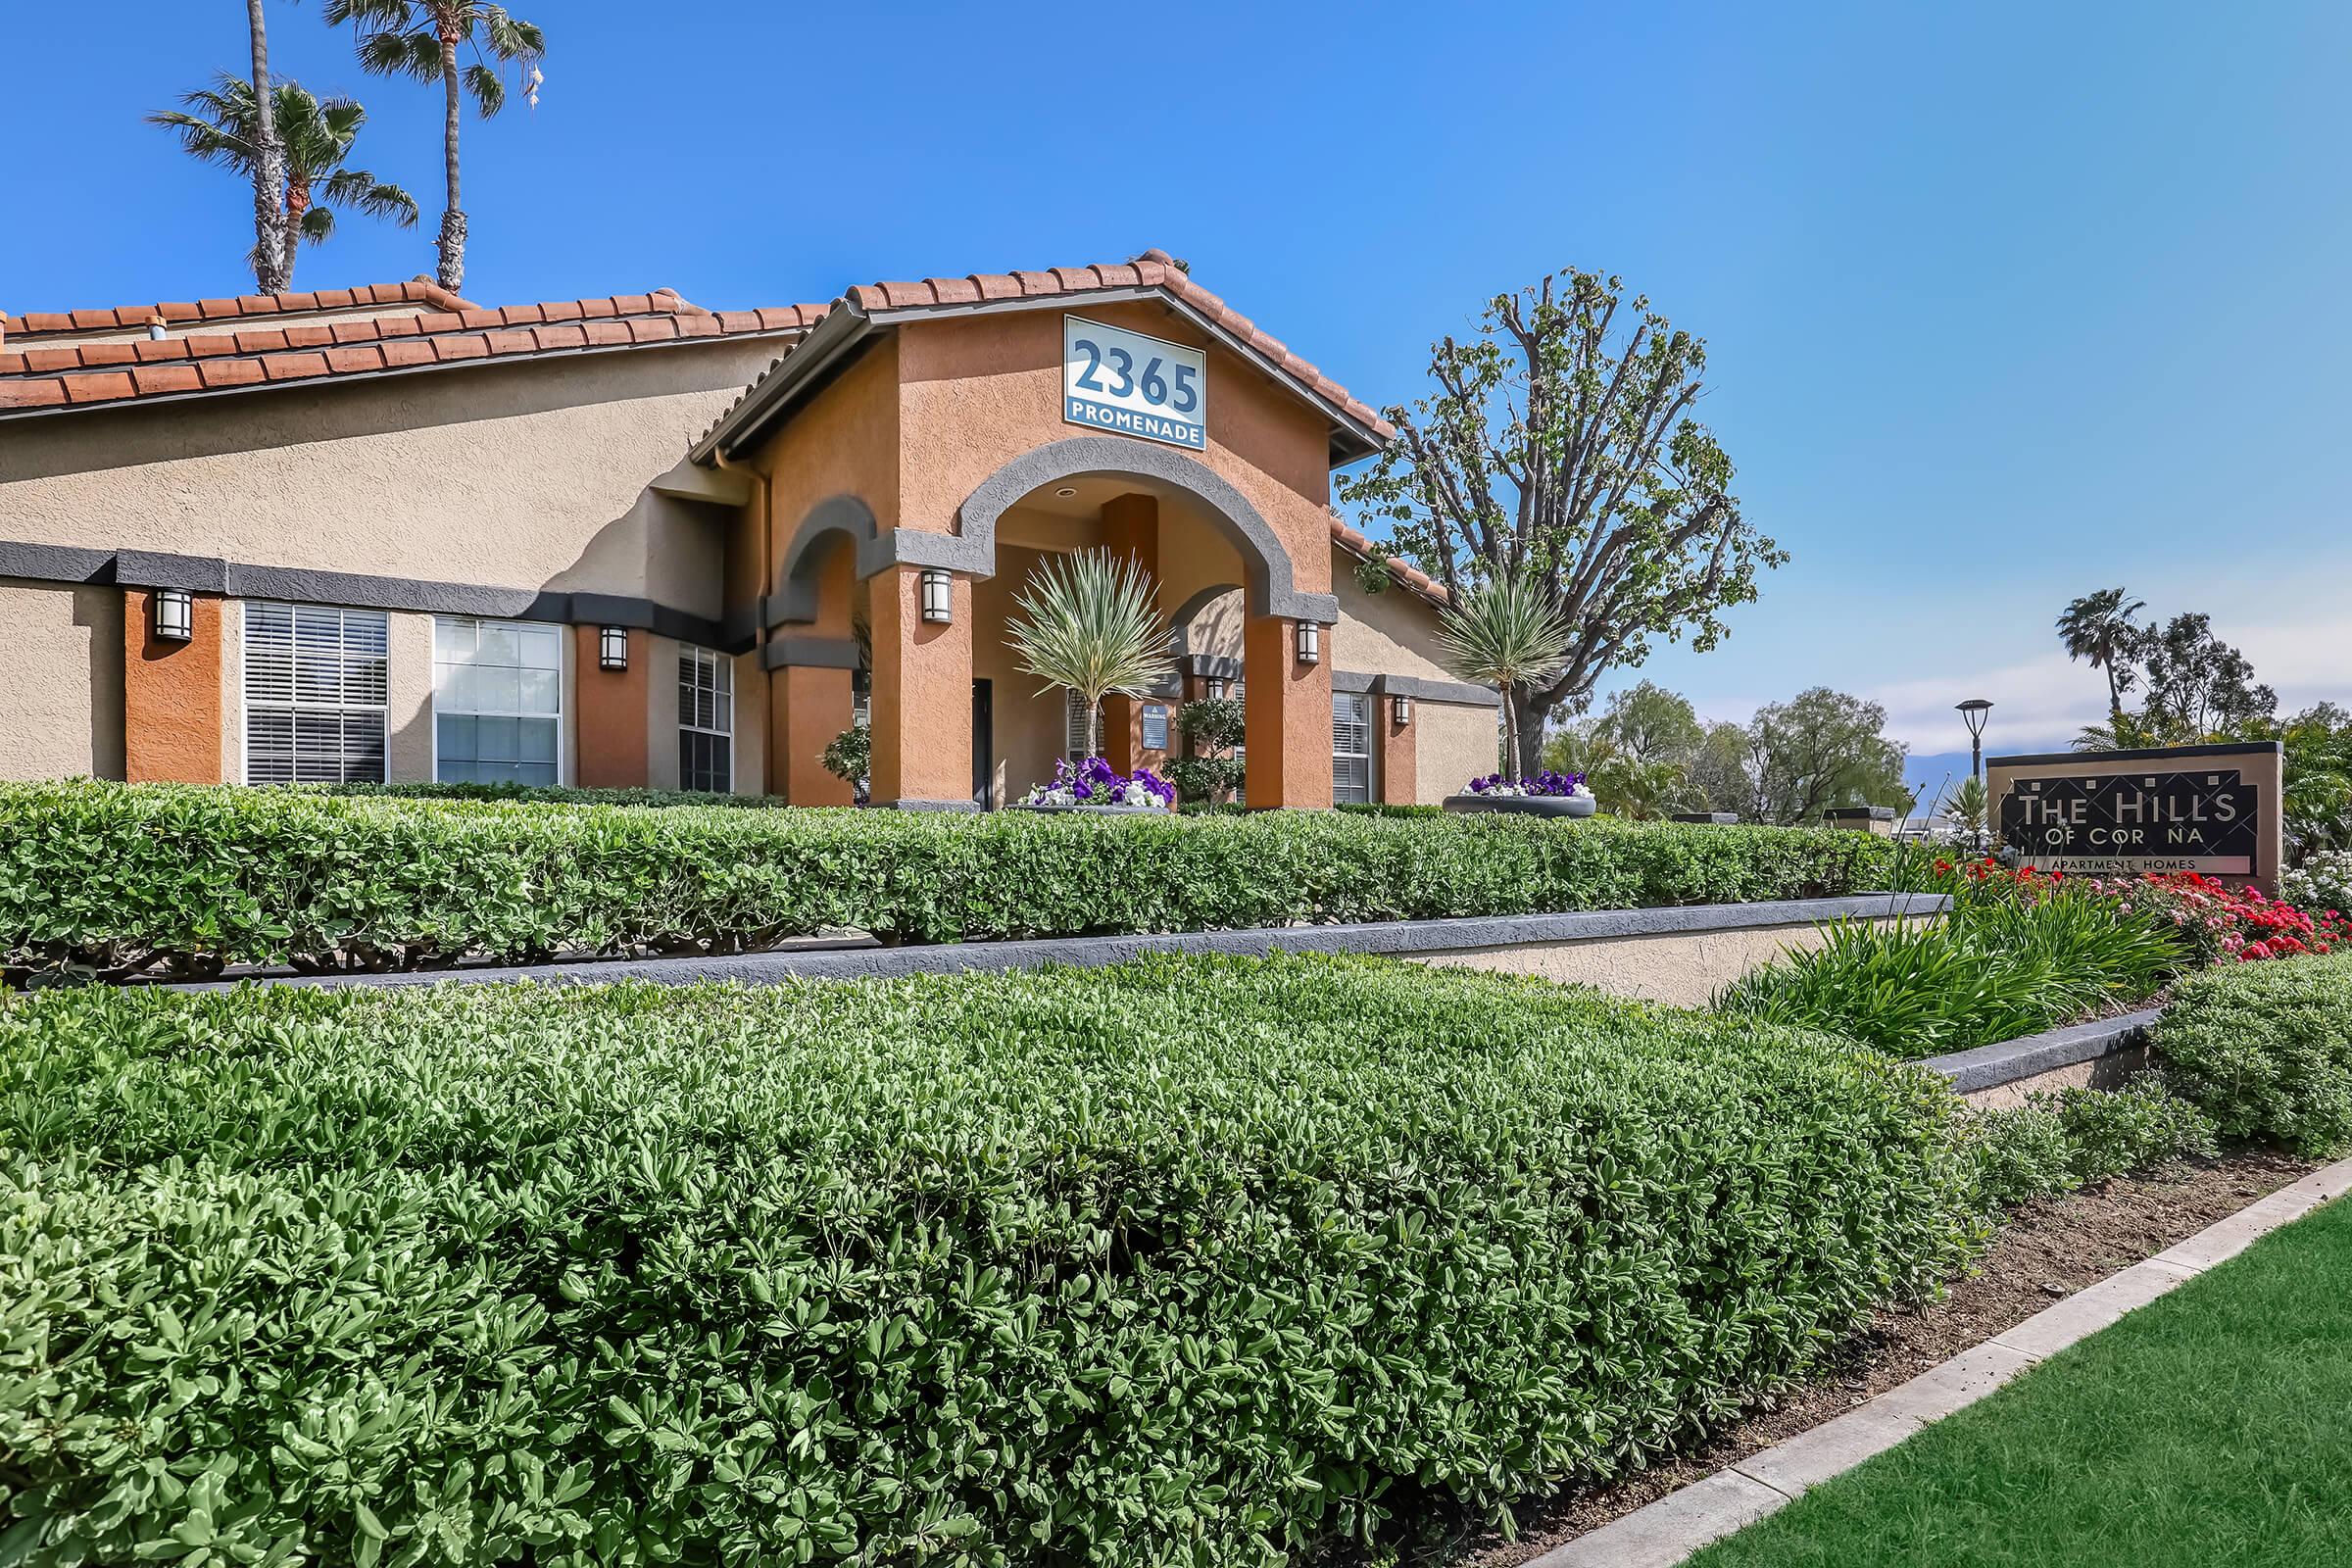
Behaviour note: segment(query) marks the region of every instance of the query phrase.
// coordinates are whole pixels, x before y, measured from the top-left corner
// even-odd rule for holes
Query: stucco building
[[[847,804],[850,788],[818,765],[825,743],[859,717],[871,724],[875,803],[957,808],[1014,799],[1072,748],[1072,714],[1016,667],[1004,636],[1015,594],[1051,553],[1108,546],[1149,567],[1175,631],[1181,681],[1148,699],[1108,704],[1101,749],[1124,769],[1165,759],[1181,700],[1232,691],[1247,705],[1247,797],[1255,807],[1434,801],[1494,763],[1494,696],[1449,678],[1434,654],[1440,588],[1400,565],[1379,595],[1357,585],[1370,546],[1330,512],[1329,473],[1391,437],[1379,416],[1152,251],[1124,265],[858,286],[828,306],[711,313],[667,293],[484,310],[424,283],[0,318],[0,776],[248,781],[441,778],[766,791],[799,804]]]

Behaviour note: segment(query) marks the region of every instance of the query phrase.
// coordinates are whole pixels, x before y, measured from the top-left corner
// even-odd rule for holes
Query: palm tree
[[[1102,699],[1112,693],[1141,697],[1173,672],[1169,627],[1157,612],[1152,579],[1134,559],[1095,549],[1049,562],[1015,600],[1021,617],[1007,623],[1006,635],[1022,668],[1046,682],[1039,693],[1062,687],[1080,697],[1087,713],[1087,755],[1096,752]]]
[[[2128,598],[2128,590],[2118,587],[2082,596],[2071,602],[2057,619],[2056,628],[2071,660],[2083,660],[2105,672],[2110,690],[2110,714],[2121,714],[2123,694],[2129,689],[2134,676],[2124,662],[2132,657],[2146,634],[2133,618],[2146,608],[2144,602]]]
[[[1463,680],[1497,685],[1504,699],[1505,754],[1512,767],[1525,768],[1516,724],[1516,695],[1549,682],[1566,663],[1572,632],[1540,581],[1533,574],[1509,570],[1469,591],[1458,605],[1442,612],[1439,638],[1448,667]]]
[[[283,178],[283,158],[268,87],[270,79],[264,0],[248,0],[250,54],[249,100],[257,107],[251,141],[250,174],[254,197],[255,238],[253,261],[258,291],[265,294],[284,293],[290,286],[293,259],[292,248],[281,239],[279,217]]]
[[[333,234],[337,205],[415,227],[418,206],[406,191],[364,171],[343,167],[368,117],[362,105],[347,99],[320,100],[294,81],[279,81],[261,99],[246,82],[222,74],[213,87],[189,93],[182,100],[191,112],[170,111],[148,116],[149,122],[175,131],[190,156],[248,173],[260,167],[262,125],[272,125],[281,162],[282,198],[272,203],[275,228],[258,240],[253,258],[258,282],[273,257],[277,266],[275,293],[291,286],[297,243],[320,244]]]
[[[464,94],[469,91],[482,118],[495,116],[505,103],[506,87],[492,62],[517,64],[526,95],[535,104],[545,44],[541,28],[511,17],[504,7],[479,0],[329,0],[324,15],[332,26],[351,22],[358,34],[358,53],[363,69],[374,74],[441,82],[445,97],[444,145],[446,204],[437,244],[439,284],[453,292],[462,286],[467,226],[461,196],[460,131]],[[473,62],[460,67],[460,46],[472,49]]]

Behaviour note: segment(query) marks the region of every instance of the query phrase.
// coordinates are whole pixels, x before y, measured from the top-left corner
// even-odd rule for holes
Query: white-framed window
[[[732,734],[734,713],[731,659],[712,650],[687,645],[681,646],[678,664],[679,788],[723,793],[733,789]]]
[[[243,681],[246,782],[253,784],[380,782],[386,779],[387,738],[388,622],[384,612],[248,601],[243,610]]]
[[[871,727],[871,671],[861,668],[853,672],[853,727]]]
[[[1371,799],[1371,697],[1361,693],[1334,693],[1333,731],[1333,798],[1336,803],[1368,803]]]
[[[1093,711],[1075,689],[1065,689],[1065,757],[1075,761],[1096,755],[1097,749]]]
[[[1169,744],[1169,710],[1166,704],[1148,703],[1143,705],[1141,711],[1141,744],[1144,749],[1165,751]]]
[[[550,624],[436,615],[434,623],[434,776],[439,781],[553,786],[560,782],[564,629]]]

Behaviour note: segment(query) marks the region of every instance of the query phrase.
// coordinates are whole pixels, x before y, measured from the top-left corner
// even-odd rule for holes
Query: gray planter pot
[[[1489,812],[1527,814],[1555,817],[1582,818],[1592,816],[1597,808],[1596,799],[1588,793],[1568,797],[1546,796],[1498,797],[1467,793],[1448,796],[1444,803],[1445,809],[1450,812],[1476,813]]]
[[[1156,806],[1145,805],[1036,804],[1013,803],[1004,808],[1010,810],[1049,814],[1146,815],[1165,816],[1176,814]]]

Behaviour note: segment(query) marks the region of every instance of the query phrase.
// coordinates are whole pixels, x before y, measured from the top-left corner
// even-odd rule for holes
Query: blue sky
[[[2121,581],[2164,611],[2208,610],[2291,703],[2352,694],[2344,659],[2346,400],[2337,367],[2352,357],[2341,100],[2352,10],[2338,5],[1194,6],[1064,9],[1048,24],[963,8],[897,5],[864,13],[746,4],[541,0],[516,6],[552,36],[542,104],[465,130],[471,298],[496,304],[671,286],[710,307],[823,300],[856,280],[1115,260],[1154,244],[1371,403],[1417,395],[1431,338],[1467,325],[1484,297],[1570,264],[1615,270],[1711,346],[1706,417],[1735,459],[1748,515],[1795,553],[1712,656],[1667,650],[1644,670],[1727,718],[1818,682],[1877,696],[1918,752],[1964,747],[1950,703],[1991,697],[1998,744],[2054,744],[2104,701],[2098,676],[2057,655],[2048,621],[2072,594]],[[138,116],[244,56],[241,5],[150,0],[104,8],[12,6],[12,56],[85,64],[18,75],[0,106],[1,309],[17,312],[238,292],[250,206],[231,176],[195,168]],[[429,270],[438,198],[438,90],[364,77],[314,1],[272,0],[273,64],[318,88],[360,95],[372,113],[358,161],[412,187],[426,210],[414,234],[357,220],[300,265],[298,287],[395,279]]]

